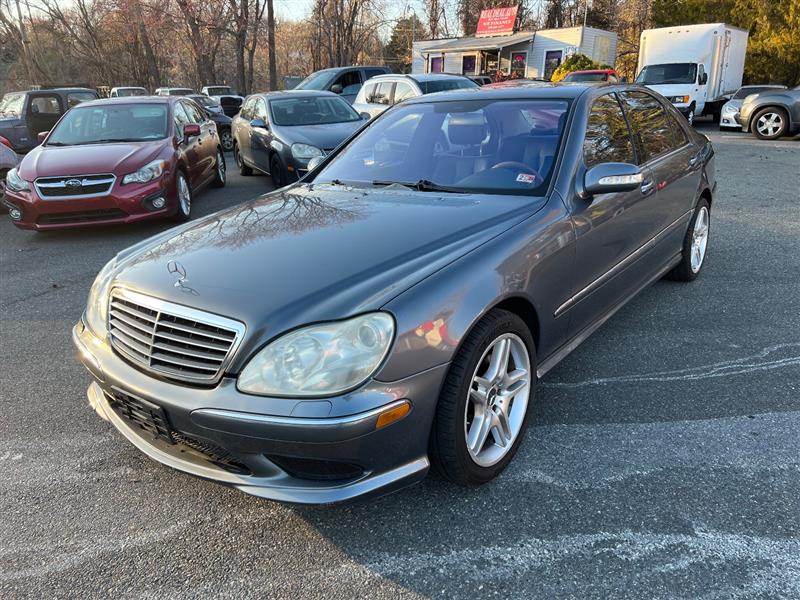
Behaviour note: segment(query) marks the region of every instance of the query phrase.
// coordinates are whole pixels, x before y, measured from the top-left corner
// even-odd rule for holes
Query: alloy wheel
[[[692,236],[691,251],[691,268],[693,273],[697,273],[700,269],[703,263],[706,251],[709,234],[709,213],[706,207],[702,206],[696,218]]]
[[[773,137],[783,128],[783,120],[780,114],[773,112],[767,112],[760,116],[757,122],[756,127],[757,131],[762,135],[766,137]]]
[[[179,174],[178,179],[178,197],[181,210],[184,215],[189,215],[191,210],[191,196],[185,176]]]
[[[464,414],[464,432],[469,455],[476,464],[483,467],[489,467],[499,462],[511,449],[524,423],[530,391],[531,379],[530,357],[526,345],[520,337],[512,333],[506,333],[494,340],[485,351],[474,372]]]
[[[221,182],[225,182],[226,172],[226,167],[225,163],[224,158],[221,151],[217,151],[217,170],[218,180]]]
[[[230,151],[233,147],[233,138],[231,132],[227,130],[221,131],[220,139],[222,147],[226,151]]]

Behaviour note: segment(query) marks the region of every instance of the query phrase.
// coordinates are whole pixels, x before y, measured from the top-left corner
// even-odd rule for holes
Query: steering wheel
[[[541,181],[542,179],[541,175],[536,170],[529,166],[523,163],[515,161],[503,161],[492,166],[491,169],[519,169],[527,173],[532,175]]]

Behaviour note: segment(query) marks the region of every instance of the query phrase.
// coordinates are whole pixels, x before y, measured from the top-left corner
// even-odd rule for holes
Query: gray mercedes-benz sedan
[[[421,479],[433,464],[443,476],[463,486],[489,482],[506,467],[522,441],[539,379],[645,286],[664,275],[683,282],[697,278],[705,261],[715,189],[714,152],[708,139],[693,130],[667,100],[642,87],[626,85],[537,85],[478,89],[421,97],[393,107],[326,157],[315,161],[303,181],[169,231],[122,251],[102,269],[91,289],[86,310],[72,334],[81,358],[93,377],[88,393],[91,406],[143,452],[166,465],[270,499],[300,503],[330,503],[397,489]]]

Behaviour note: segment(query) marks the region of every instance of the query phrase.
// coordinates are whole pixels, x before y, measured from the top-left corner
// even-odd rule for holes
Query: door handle
[[[688,160],[688,164],[691,168],[697,165],[699,161],[699,157],[695,155],[696,156],[691,156]]]
[[[644,181],[643,181],[640,188],[642,193],[645,194],[649,193],[653,188],[654,184],[653,180],[646,180]]]

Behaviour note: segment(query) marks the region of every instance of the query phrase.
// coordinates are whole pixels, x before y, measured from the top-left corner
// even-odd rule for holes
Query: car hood
[[[118,176],[137,170],[155,158],[169,141],[162,140],[158,142],[119,143],[57,147],[53,146],[37,146],[24,158],[20,166],[20,175],[25,179],[30,181],[38,177],[47,176],[75,175],[99,173],[113,173]]]
[[[337,319],[379,308],[416,283],[539,210],[546,203],[544,198],[440,194],[413,191],[397,186],[382,189],[300,184],[212,215],[181,228],[176,235],[162,235],[130,252],[121,252],[112,284],[242,321],[248,329],[240,356],[247,356],[269,338],[303,324]]]
[[[274,126],[275,132],[279,138],[288,144],[299,143],[309,144],[325,150],[333,149],[346,139],[360,127],[365,124],[363,120],[359,120],[351,122],[336,123],[321,125],[283,126]]]
[[[732,111],[738,111],[741,107],[743,100],[741,99],[732,99],[728,101],[723,105],[723,111],[727,109],[727,110]]]
[[[692,95],[695,91],[695,84],[688,83],[686,84],[648,84],[645,86],[655,91],[668,98],[673,96]]]

